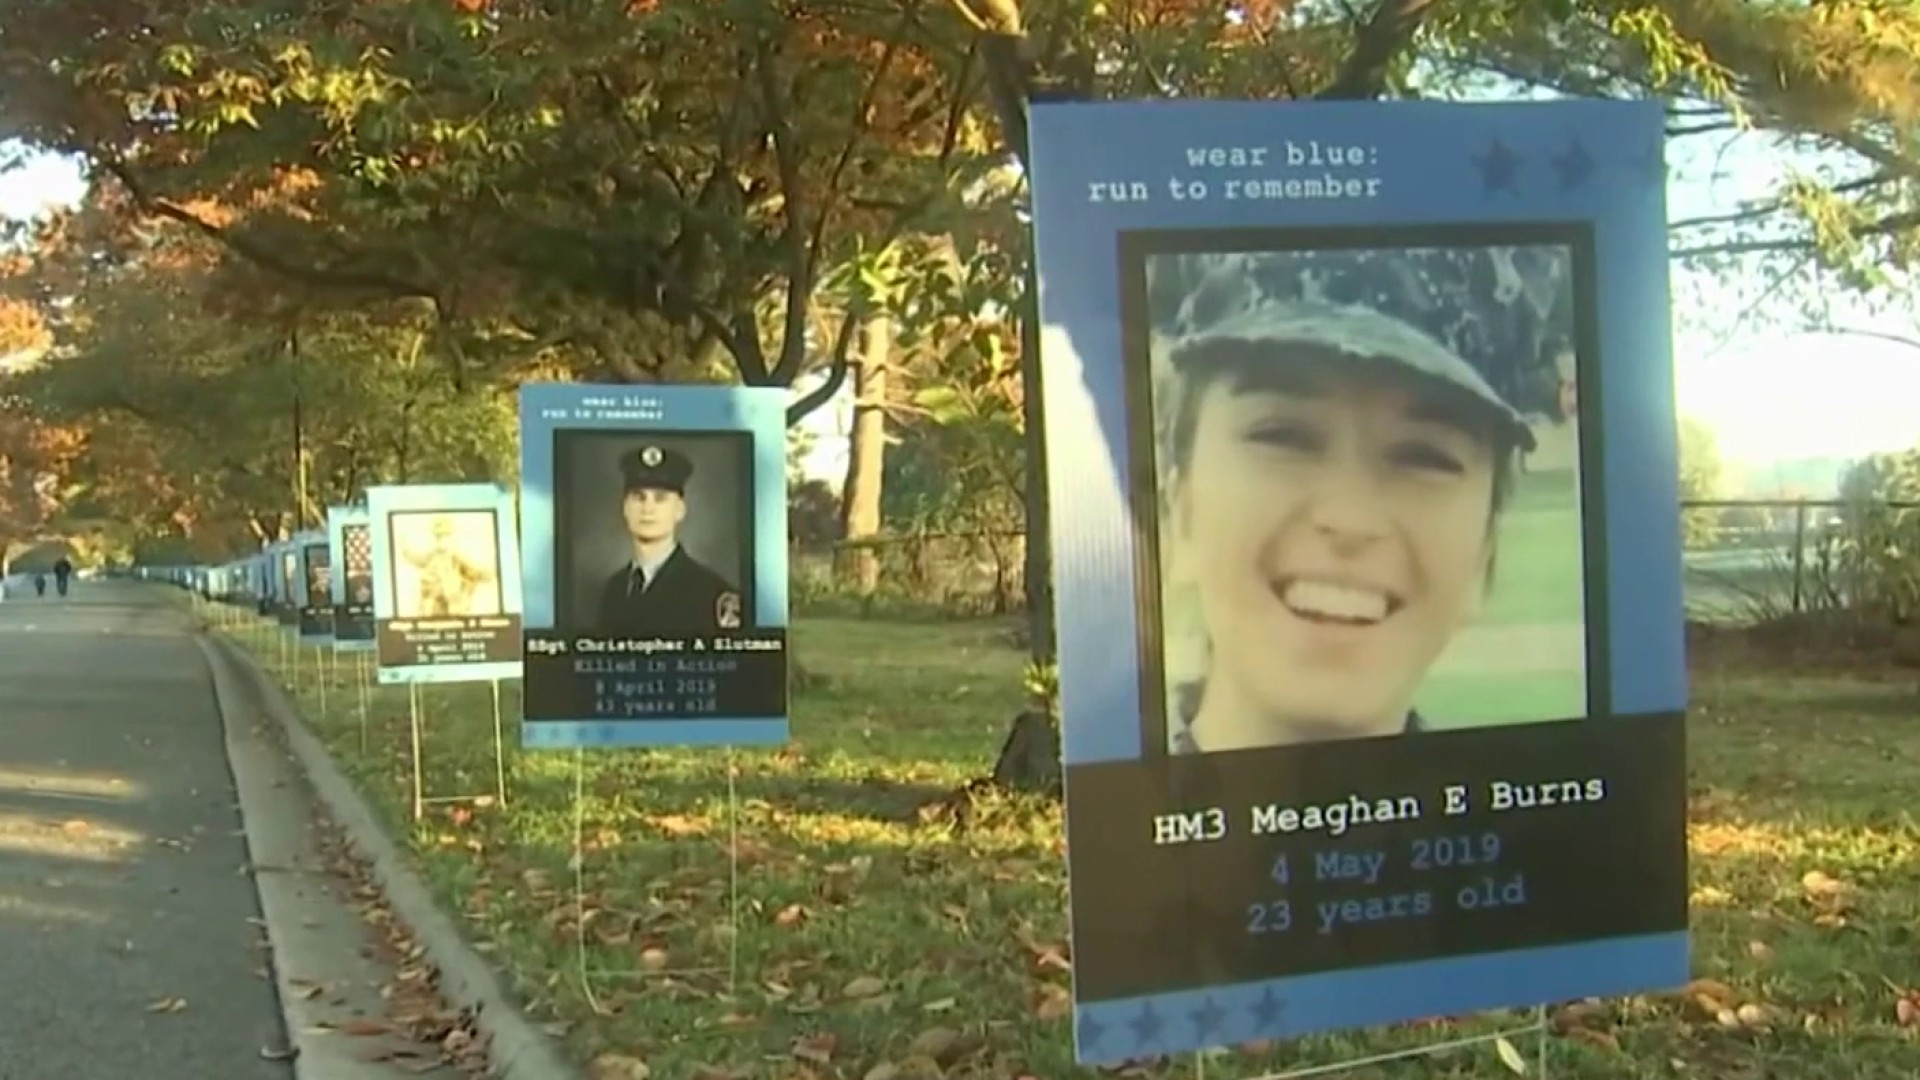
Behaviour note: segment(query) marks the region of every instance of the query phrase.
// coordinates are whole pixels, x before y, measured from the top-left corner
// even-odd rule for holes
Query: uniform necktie
[[[627,585],[627,595],[632,596],[645,590],[647,583],[644,571],[636,565],[630,572]]]

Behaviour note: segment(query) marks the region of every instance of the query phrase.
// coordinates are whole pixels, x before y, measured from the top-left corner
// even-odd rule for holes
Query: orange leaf
[[[345,1034],[362,1037],[368,1037],[386,1034],[391,1030],[390,1025],[384,1021],[372,1018],[356,1018],[339,1025],[338,1030]]]

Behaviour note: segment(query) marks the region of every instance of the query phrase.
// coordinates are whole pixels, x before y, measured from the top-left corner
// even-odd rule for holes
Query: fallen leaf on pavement
[[[391,1028],[385,1021],[369,1018],[356,1018],[340,1024],[337,1029],[344,1034],[363,1037],[377,1036],[389,1033]]]
[[[166,997],[147,1005],[146,1011],[152,1013],[176,1013],[183,1010],[188,1006],[185,998],[175,997]]]

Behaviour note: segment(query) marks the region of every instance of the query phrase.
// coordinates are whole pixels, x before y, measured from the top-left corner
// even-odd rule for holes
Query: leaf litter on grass
[[[404,797],[409,779],[403,693],[378,689],[371,755],[358,754],[358,719],[339,693],[313,726],[412,851],[425,877],[541,1021],[582,1061],[638,1062],[648,1076],[788,1080],[1010,1080],[1095,1075],[1190,1077],[1192,1057],[1093,1071],[1071,1065],[1069,971],[1058,807],[1018,798],[970,794],[962,813],[940,800],[983,772],[1019,701],[1020,654],[998,646],[999,625],[800,620],[794,648],[822,678],[794,697],[795,745],[762,752],[622,752],[588,758],[583,893],[573,890],[572,758],[512,752],[510,804],[412,826]],[[1920,734],[1904,730],[1912,689],[1848,677],[1811,677],[1775,668],[1696,671],[1691,813],[1696,981],[1671,992],[1550,1008],[1552,1076],[1583,1080],[1641,1077],[1882,1079],[1920,1073],[1920,957],[1910,928],[1920,923],[1920,844],[1902,792],[1920,776]],[[1282,1043],[1254,1043],[1209,1055],[1207,1076],[1230,1079],[1378,1054],[1513,1026],[1520,1014],[1422,1022]],[[486,688],[435,688],[438,723],[424,766],[435,790],[492,767]],[[1464,1080],[1513,1071],[1508,1053],[1486,1047],[1348,1070],[1342,1080]],[[726,760],[740,792],[738,909],[728,911],[735,867],[727,852]],[[592,1008],[578,978],[580,911],[588,912],[585,957],[602,1010]],[[724,974],[737,947],[737,979]]]

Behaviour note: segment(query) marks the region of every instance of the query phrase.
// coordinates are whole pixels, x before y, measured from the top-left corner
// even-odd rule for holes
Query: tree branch
[[[827,403],[843,387],[849,368],[849,356],[852,340],[862,318],[849,310],[844,314],[832,348],[827,377],[820,385],[789,406],[786,416],[787,425],[791,427]]]
[[[1332,82],[1314,96],[1322,100],[1370,100],[1382,96],[1388,88],[1388,75],[1393,63],[1409,45],[1435,4],[1435,0],[1381,0],[1371,17],[1359,29],[1352,47]]]
[[[808,258],[816,263],[839,194],[841,182],[859,144],[879,87],[889,72],[902,46],[908,19],[903,18],[885,44],[882,55],[871,73],[850,117],[848,135],[831,167],[823,189],[821,203],[815,216],[808,240]]]
[[[1032,89],[1032,70],[1026,51],[1026,33],[1017,4],[1012,0],[949,0],[959,17],[976,31],[990,105],[995,113],[1007,149],[1024,168],[1030,166],[1027,109]]]
[[[1736,211],[1675,220],[1669,223],[1670,230],[1733,224],[1775,214],[1787,208],[1788,200],[1775,198],[1758,202]],[[1889,183],[1898,178],[1885,172],[1831,185],[1829,190],[1836,194],[1858,192]]]
[[[147,213],[177,222],[218,243],[242,258],[271,272],[314,287],[371,292],[398,297],[434,298],[436,291],[425,285],[382,272],[302,265],[284,257],[280,253],[205,219],[175,201],[155,194],[140,181],[123,161],[110,157],[95,158],[97,167],[119,181],[139,208]]]
[[[777,241],[785,262],[786,295],[780,356],[771,368],[761,359],[762,381],[783,386],[791,382],[805,356],[807,308],[813,292],[817,252],[810,249],[806,238],[808,199],[804,191],[800,153],[777,78],[775,50],[764,39],[757,44],[755,70],[782,192],[783,227]],[[752,334],[756,353],[759,349],[757,326]],[[748,336],[743,327],[736,334]]]
[[[1703,245],[1686,248],[1669,248],[1669,259],[1680,259],[1719,255],[1734,255],[1817,250],[1819,245],[1813,237],[1760,238]],[[1920,228],[1920,211],[1904,211],[1887,215],[1851,228],[1848,234],[1861,239],[1902,233]]]
[[[1920,338],[1893,332],[1881,331],[1869,329],[1814,324],[1802,328],[1801,333],[1876,339],[1918,350],[1920,350]]]
[[[1694,135],[1726,131],[1741,130],[1746,126],[1735,120],[1725,120],[1723,121],[1707,122],[1691,125],[1670,126],[1665,129],[1665,133],[1668,138],[1678,138]]]

